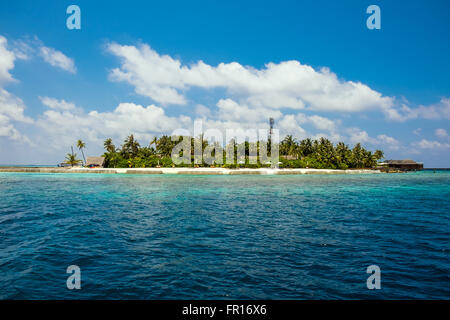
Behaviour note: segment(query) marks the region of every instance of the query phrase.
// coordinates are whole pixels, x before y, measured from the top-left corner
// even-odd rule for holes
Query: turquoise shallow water
[[[450,298],[449,260],[450,238],[450,171],[400,174],[356,175],[236,176],[55,174],[0,173],[0,299],[243,299],[357,299]],[[77,264],[81,269],[81,290],[67,290],[66,285],[66,267]],[[381,268],[381,290],[368,290],[366,286],[366,267],[374,264]]]

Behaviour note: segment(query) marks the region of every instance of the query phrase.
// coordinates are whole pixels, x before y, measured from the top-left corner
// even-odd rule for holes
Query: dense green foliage
[[[299,142],[289,135],[284,138],[280,144],[280,156],[283,167],[294,168],[346,169],[349,168],[371,168],[377,166],[377,161],[383,158],[384,154],[381,150],[377,150],[373,153],[363,148],[359,142],[351,150],[345,143],[340,142],[335,145],[329,140],[325,138],[320,138],[319,140],[305,139]],[[296,160],[286,160],[286,157],[291,158],[295,156]]]
[[[87,148],[86,147],[86,144],[81,140],[79,139],[77,142],[77,148],[82,152],[83,160],[84,158],[84,163],[86,163],[86,160],[83,149]]]
[[[359,142],[351,149],[345,144],[341,142],[336,145],[324,137],[318,140],[306,139],[299,141],[289,135],[283,139],[279,145],[280,161],[279,168],[303,168],[336,169],[359,168],[371,168],[376,166],[377,161],[383,158],[383,152],[378,150],[373,153],[364,149]],[[155,137],[150,143],[148,147],[141,147],[138,141],[130,134],[119,149],[114,145],[112,139],[106,139],[104,143],[105,151],[105,167],[116,168],[176,167],[171,158],[172,149],[182,140],[172,141],[170,136]],[[259,151],[260,142],[252,143],[246,142],[240,146],[245,148],[246,158],[238,160],[236,154],[239,146],[234,141],[230,141],[223,153],[223,164],[215,165],[230,168],[244,167],[249,168],[271,167],[271,163],[263,163],[249,164],[249,149],[254,148]],[[201,143],[203,151],[209,144],[202,137],[196,138],[191,138],[191,163],[176,166],[191,167],[200,167],[211,166],[204,162],[194,164],[194,145]],[[234,163],[230,164],[225,162],[226,154],[225,150],[230,147],[235,149]],[[270,151],[270,140],[268,148]]]
[[[76,154],[72,153],[68,153],[64,162],[66,164],[68,164],[72,166],[78,166],[83,161],[78,159]]]

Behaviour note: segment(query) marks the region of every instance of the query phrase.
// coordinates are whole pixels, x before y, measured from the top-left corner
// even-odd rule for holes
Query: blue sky
[[[370,149],[383,148],[387,158],[411,158],[424,162],[426,167],[450,167],[450,83],[448,76],[450,69],[450,2],[444,1],[132,1],[124,3],[107,1],[18,1],[0,4],[0,36],[4,39],[0,53],[0,164],[58,163],[78,137],[87,141],[89,155],[101,153],[103,139],[112,136],[118,146],[127,133],[135,133],[144,145],[154,135],[169,134],[176,128],[190,128],[195,119],[203,119],[206,128],[265,127],[267,115],[273,115],[282,134],[293,134],[299,138],[325,136],[335,141],[342,140],[350,144],[360,141]],[[66,8],[73,3],[81,8],[81,30],[68,30]],[[381,30],[368,30],[366,8],[373,3],[381,8]],[[206,72],[199,66],[199,60],[208,67]]]

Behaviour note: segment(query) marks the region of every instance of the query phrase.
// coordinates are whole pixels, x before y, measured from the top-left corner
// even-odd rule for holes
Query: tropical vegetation
[[[78,140],[77,143],[77,147],[82,153],[83,158],[84,162],[85,164],[86,162],[86,160],[83,149],[87,148],[86,147],[86,145],[82,140]]]
[[[64,163],[73,166],[78,166],[82,161],[77,158],[77,154],[73,152],[73,148],[71,153],[67,153]]]
[[[142,146],[131,133],[119,148],[115,146],[111,138],[105,139],[104,144],[105,167],[118,168],[171,167],[201,167],[218,166],[230,168],[244,167],[249,168],[269,167],[274,164],[267,162],[260,163],[259,158],[256,164],[250,164],[250,150],[259,150],[260,142],[252,143],[246,142],[239,145],[232,139],[223,150],[223,164],[218,163],[213,165],[207,164],[203,161],[194,162],[194,145],[200,143],[203,151],[210,143],[201,136],[197,138],[188,137],[191,141],[191,163],[175,165],[171,158],[172,149],[181,141],[182,137],[175,141],[166,135],[151,140],[148,146]],[[279,143],[279,152],[280,156],[278,164],[280,168],[308,168],[329,169],[372,168],[385,156],[381,150],[372,151],[366,150],[359,142],[351,148],[341,141],[335,145],[329,139],[323,138],[315,140],[309,138],[299,141],[289,134]],[[235,149],[234,163],[226,163],[226,150],[231,150],[230,147]],[[237,150],[240,146],[245,148],[245,159],[237,159]],[[270,157],[270,139],[269,141],[268,152]]]

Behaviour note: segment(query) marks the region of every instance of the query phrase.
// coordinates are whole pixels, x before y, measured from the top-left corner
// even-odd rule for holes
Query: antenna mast
[[[270,127],[269,136],[270,141],[272,138],[273,130],[274,122],[274,118],[271,117],[269,120]]]

